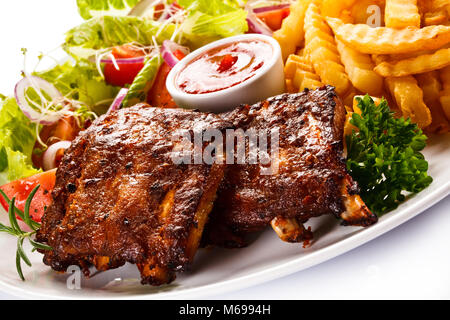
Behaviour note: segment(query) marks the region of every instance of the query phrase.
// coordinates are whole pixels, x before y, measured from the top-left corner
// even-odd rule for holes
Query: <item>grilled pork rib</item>
[[[126,262],[136,263],[141,273],[143,283],[158,285],[173,281],[176,271],[184,270],[192,260],[197,249],[208,215],[212,208],[217,189],[223,177],[225,164],[174,165],[171,156],[174,145],[171,138],[174,130],[203,130],[212,128],[222,130],[230,125],[217,116],[178,109],[161,109],[138,105],[103,116],[77,138],[66,152],[58,169],[52,204],[43,217],[42,228],[38,231],[37,240],[51,246],[54,250],[45,252],[44,262],[57,271],[65,271],[69,265],[79,265],[87,272],[88,266],[93,265],[99,270],[105,270],[121,266]]]
[[[261,230],[270,224],[283,241],[295,242],[310,239],[313,234],[302,225],[310,218],[325,214],[332,214],[344,220],[345,224],[366,226],[376,222],[376,217],[365,206],[358,194],[358,188],[346,171],[342,155],[344,108],[330,86],[298,94],[278,96],[252,106],[243,106],[221,116],[177,109],[161,109],[140,105],[114,112],[97,119],[90,128],[80,134],[65,153],[57,173],[52,205],[45,214],[36,240],[51,246],[53,250],[44,252],[44,262],[57,271],[64,271],[71,265],[80,265],[87,275],[92,264],[100,271],[118,267],[127,262],[138,264],[143,283],[158,285],[171,282],[175,277],[175,272],[184,270],[193,259],[201,238],[207,243],[234,247],[243,245],[245,234]],[[180,147],[173,139],[173,133],[178,130],[195,132],[213,129],[223,132],[228,128],[253,129],[268,132],[279,129],[279,151],[269,164],[175,164],[171,155]],[[261,170],[276,163],[278,170],[272,175],[262,175]],[[213,204],[214,209],[205,232],[203,231]],[[219,198],[214,202],[219,189]],[[223,154],[217,153],[216,160]]]
[[[332,87],[328,86],[313,91],[307,91],[297,94],[286,94],[271,98],[252,106],[243,106],[223,116],[227,121],[233,121],[235,126],[245,129],[264,130],[268,133],[274,129],[279,130],[279,152],[270,160],[278,166],[278,172],[272,175],[262,175],[261,171],[266,166],[261,164],[235,164],[231,165],[221,186],[205,236],[205,242],[230,247],[245,246],[244,235],[261,230],[270,224],[283,241],[296,242],[310,239],[313,234],[302,226],[309,218],[331,213],[342,220],[348,225],[369,226],[377,221],[377,216],[370,212],[359,196],[357,185],[347,173],[343,156],[343,129],[345,118],[345,111],[343,105]]]

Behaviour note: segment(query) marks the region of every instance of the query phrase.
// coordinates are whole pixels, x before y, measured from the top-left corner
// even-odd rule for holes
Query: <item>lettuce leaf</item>
[[[33,168],[31,160],[32,151],[36,140],[36,125],[30,122],[28,118],[24,115],[18,106],[14,98],[9,97],[0,102],[0,185],[21,178],[33,175],[41,171]]]
[[[241,8],[237,0],[179,0],[178,4],[186,10],[192,13],[201,12],[208,15],[217,16],[234,11]]]
[[[101,111],[95,110],[95,106],[100,105],[99,108],[104,100],[108,106],[117,94],[120,88],[108,85],[99,74],[94,64],[83,60],[79,61],[75,63],[69,60],[62,64],[57,65],[51,69],[41,72],[34,73],[38,76],[52,83],[62,94],[71,99],[76,100],[92,108],[98,113],[102,113]]]
[[[180,0],[179,4],[189,12],[187,18],[183,23],[181,27],[182,32],[185,43],[193,48],[197,48],[207,43],[223,38],[245,33],[248,29],[248,25],[246,20],[247,12],[239,7],[237,1],[227,0],[229,1],[217,0]]]
[[[103,17],[93,18],[72,29],[67,32],[64,47],[67,52],[77,59],[90,57],[98,50],[133,42],[143,45],[149,45],[153,44],[152,37],[155,36],[158,43],[170,38],[175,30],[175,25],[169,23],[160,30],[161,24],[155,21],[138,17],[126,16],[121,17],[107,16],[101,16]]]
[[[128,107],[137,103],[146,101],[146,96],[148,92],[151,88],[154,82],[160,66],[163,60],[160,55],[156,55],[146,61],[142,70],[138,74],[131,85],[128,92],[123,101],[123,107]]]
[[[101,16],[106,14],[110,15],[121,16],[126,16],[129,12],[140,0],[77,0],[77,4],[80,14],[83,19],[87,20],[91,18]]]

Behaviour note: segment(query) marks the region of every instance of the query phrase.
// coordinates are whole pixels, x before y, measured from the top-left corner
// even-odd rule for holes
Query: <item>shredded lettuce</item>
[[[218,0],[181,0],[177,2],[189,12],[187,18],[183,23],[181,27],[183,38],[185,43],[193,48],[197,48],[207,43],[223,38],[245,33],[248,29],[248,25],[246,20],[247,12],[239,7],[238,2],[230,0],[226,1]]]
[[[123,107],[128,107],[137,103],[146,101],[146,96],[148,92],[151,88],[154,82],[160,66],[163,60],[159,54],[154,57],[147,59],[142,70],[138,74],[130,86],[129,90],[122,103]]]
[[[77,4],[81,17],[87,20],[91,18],[101,16],[106,14],[110,15],[121,16],[126,16],[129,12],[140,0],[77,0]]]
[[[98,113],[97,107],[101,108],[103,104],[109,105],[118,92],[119,88],[107,84],[99,74],[94,64],[86,61],[79,61],[75,63],[69,60],[50,69],[42,72],[34,73],[38,76],[50,82],[64,95],[70,99],[76,100],[90,107]]]
[[[41,171],[34,169],[31,160],[32,151],[36,140],[36,125],[30,122],[28,118],[21,111],[14,98],[5,98],[0,103],[0,186],[10,181],[33,175]]]
[[[101,16],[103,17],[93,18],[70,30],[66,34],[66,39],[64,47],[67,52],[77,59],[82,58],[87,58],[93,55],[99,50],[129,43],[138,43],[145,46],[153,44],[153,37],[155,37],[157,42],[161,44],[164,39],[170,39],[175,30],[174,24],[167,24],[161,28],[161,24],[155,21],[138,17],[126,16],[122,17],[118,16]]]

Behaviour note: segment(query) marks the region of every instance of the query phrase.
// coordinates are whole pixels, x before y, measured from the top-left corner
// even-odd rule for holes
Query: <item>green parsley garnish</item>
[[[352,176],[358,183],[361,189],[361,197],[372,211],[378,215],[394,209],[405,200],[407,195],[420,192],[431,184],[432,178],[427,174],[428,164],[421,152],[425,147],[427,138],[419,128],[408,119],[394,117],[385,99],[377,106],[370,96],[366,95],[363,99],[357,97],[361,115],[353,113],[350,123],[357,127],[359,131],[355,131],[350,135],[346,136],[348,158],[347,159],[347,168]]]
[[[5,199],[9,206],[8,215],[9,217],[10,227],[0,223],[0,232],[4,232],[16,237],[17,237],[16,267],[20,278],[24,281],[25,279],[22,270],[21,261],[25,262],[30,268],[32,265],[23,248],[24,239],[27,239],[33,247],[32,252],[38,249],[43,250],[53,250],[50,246],[38,242],[32,239],[32,237],[40,227],[40,224],[32,220],[29,212],[32,199],[36,193],[40,186],[38,184],[29,195],[25,203],[25,207],[23,212],[15,206],[15,197],[11,201],[6,194],[0,189],[0,194]],[[16,215],[19,216],[32,231],[28,232],[23,231],[20,227],[17,220]]]

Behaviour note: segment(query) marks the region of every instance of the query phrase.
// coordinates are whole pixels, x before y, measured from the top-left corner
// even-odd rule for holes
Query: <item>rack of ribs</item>
[[[199,244],[208,215],[212,208],[217,189],[224,175],[225,165],[215,162],[211,165],[203,164],[174,164],[171,154],[175,147],[172,134],[177,130],[199,130],[212,129],[223,130],[230,125],[217,116],[179,109],[164,109],[152,108],[146,105],[137,105],[99,118],[90,128],[81,133],[66,152],[57,171],[56,184],[53,194],[53,202],[43,217],[42,226],[37,235],[37,241],[50,245],[54,250],[45,252],[44,262],[57,271],[64,271],[71,265],[81,266],[85,274],[89,275],[89,268],[92,264],[99,270],[106,270],[118,267],[128,262],[136,264],[140,271],[143,284],[158,285],[171,282],[175,277],[175,272],[184,270],[192,260]]]
[[[221,117],[243,129],[265,130],[268,136],[275,128],[279,133],[279,145],[277,153],[271,155],[271,165],[277,164],[278,170],[270,174],[260,174],[267,166],[261,163],[250,164],[247,157],[245,164],[231,164],[219,190],[217,199],[202,243],[219,245],[227,247],[240,247],[246,245],[245,238],[247,234],[259,231],[270,225],[283,241],[292,242],[306,241],[312,238],[312,232],[303,226],[308,219],[326,214],[331,214],[341,219],[345,225],[368,226],[377,221],[377,216],[368,209],[358,194],[358,187],[347,172],[343,155],[343,131],[345,112],[343,105],[332,87],[325,86],[317,90],[293,94],[284,94],[251,106],[243,106]]]
[[[127,262],[135,263],[140,271],[143,284],[161,285],[173,281],[176,272],[186,270],[192,261],[202,238],[204,243],[235,247],[242,246],[248,233],[259,231],[271,225],[283,241],[298,242],[310,239],[313,233],[302,225],[310,218],[332,213],[346,224],[366,226],[376,222],[376,216],[369,211],[359,196],[357,185],[347,173],[342,153],[343,141],[344,108],[331,87],[324,87],[314,91],[278,96],[251,106],[242,106],[229,113],[216,115],[178,109],[159,109],[143,104],[113,112],[99,118],[86,130],[80,134],[66,151],[57,172],[52,204],[45,214],[36,240],[51,246],[53,250],[44,252],[44,263],[59,271],[64,271],[71,265],[80,265],[87,276],[91,265],[102,271],[121,266]],[[178,130],[193,133],[210,129],[224,133],[227,129],[258,130],[268,134],[277,128],[279,135],[279,149],[268,164],[258,163],[228,164],[231,156],[222,152],[215,153],[215,161],[210,164],[175,163],[172,155],[182,149],[172,134]],[[274,163],[278,169],[269,174],[262,175],[262,170],[271,169]],[[192,147],[203,152],[207,146],[203,143]],[[268,143],[272,147],[272,139]]]

